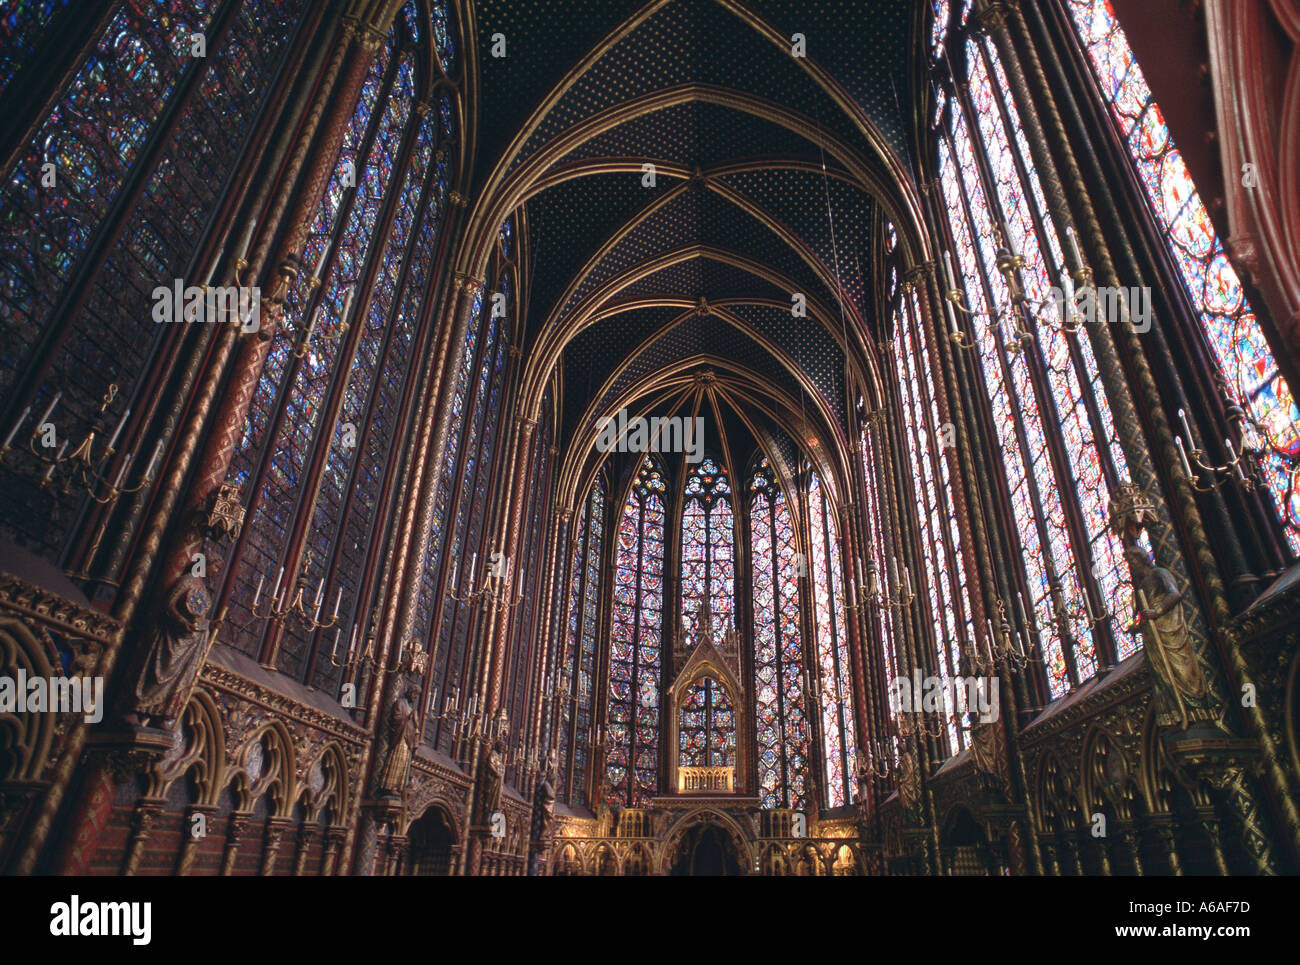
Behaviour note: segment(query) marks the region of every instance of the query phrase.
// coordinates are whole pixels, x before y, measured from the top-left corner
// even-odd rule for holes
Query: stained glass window
[[[705,457],[687,476],[684,494],[681,547],[681,616],[685,631],[692,639],[697,631],[698,613],[701,602],[707,595],[714,632],[720,638],[733,625],[734,597],[734,532],[730,488],[726,471],[711,458]]]
[[[492,561],[495,548],[487,544],[489,497],[502,418],[512,328],[515,313],[513,267],[497,255],[490,266],[488,287],[473,302],[474,320],[467,335],[467,348],[474,346],[463,362],[463,381],[453,402],[453,418],[464,420],[456,449],[450,436],[436,511],[449,514],[443,534],[446,565],[452,569],[463,597],[471,584],[480,590],[492,566],[504,567],[504,560]],[[468,675],[481,640],[474,630],[475,607],[467,600],[449,596],[442,601],[441,627],[436,647],[440,658],[433,684],[444,682],[466,694],[473,690]],[[440,727],[438,740],[450,744],[452,737],[445,725]],[[491,297],[499,292],[505,296],[504,301]]]
[[[949,0],[931,0],[931,13],[930,38],[932,50],[937,51],[943,43],[947,30],[950,13],[950,7]]]
[[[250,409],[246,430],[232,465],[233,478],[256,491],[248,512],[247,539],[235,576],[231,610],[250,614],[238,623],[252,631],[235,638],[237,647],[257,656],[267,624],[250,619],[252,601],[267,572],[278,572],[301,495],[317,501],[309,508],[315,539],[305,546],[300,579],[315,590],[324,578],[330,537],[341,520],[342,474],[354,455],[335,444],[334,472],[312,477],[310,463],[319,445],[329,446],[344,427],[324,425],[324,415],[337,392],[352,381],[347,349],[359,347],[348,331],[359,327],[368,336],[370,356],[387,325],[384,298],[362,304],[356,291],[372,251],[381,258],[385,252],[377,218],[393,179],[393,168],[402,144],[415,94],[414,52],[402,49],[402,36],[395,27],[374,60],[340,147],[338,164],[317,209],[304,249],[303,262],[320,273],[321,285],[314,289],[306,272],[300,274],[286,301],[286,316],[299,322],[278,326]],[[286,673],[303,676],[310,642],[307,629],[295,621],[284,621],[278,665]],[[419,183],[412,179],[406,188],[408,206],[418,199]],[[392,245],[402,246],[407,239],[393,234]],[[376,320],[367,324],[367,308]]]
[[[22,0],[8,4],[8,9],[0,12],[0,90],[6,89],[17,73],[25,64],[30,63],[38,43],[55,17],[69,4],[71,0]]]
[[[679,767],[701,767],[734,766],[736,747],[735,712],[732,700],[724,684],[706,675],[691,684],[683,694],[678,731],[679,741]]]
[[[804,674],[800,618],[799,578],[806,565],[799,554],[797,536],[790,508],[766,457],[758,463],[749,480],[750,509],[749,514],[751,549],[758,791],[762,808],[807,808],[806,788],[809,744],[808,724],[804,702]]]
[[[968,743],[969,722],[958,689],[947,687],[948,682],[962,673],[961,655],[964,641],[972,640],[974,631],[966,584],[966,575],[951,494],[949,457],[954,450],[939,416],[928,349],[920,327],[920,315],[914,288],[898,284],[896,263],[888,268],[897,379],[908,465],[913,468],[915,510],[920,529],[922,580],[911,588],[922,597],[921,611],[930,625],[938,675],[945,683],[943,698],[949,748],[954,754]],[[914,668],[901,668],[900,676],[910,676]]]
[[[540,625],[543,591],[543,567],[546,521],[550,500],[552,421],[544,417],[535,434],[531,459],[534,483],[529,500],[530,505],[518,566],[518,581],[512,581],[525,596],[512,611],[513,627],[510,636],[510,670],[508,678],[506,707],[512,730],[514,748],[534,751],[533,747],[524,748],[523,740],[528,734],[529,695],[543,693],[544,674],[534,679],[536,643],[543,638]],[[551,408],[549,389],[543,400],[542,413],[550,413]]]
[[[620,519],[615,554],[608,702],[608,752],[606,760],[607,803],[618,806],[639,807],[658,791],[658,747],[659,743],[666,508],[666,487],[661,466],[648,455],[643,461],[632,484]]]
[[[41,412],[60,394],[52,419],[61,432],[92,423],[111,382],[118,392],[104,416],[112,429],[129,407],[139,420],[156,400],[142,394],[150,360],[187,329],[153,322],[153,287],[178,279],[196,285],[208,267],[194,264],[203,239],[214,230],[224,183],[250,155],[252,126],[283,65],[305,7],[304,0],[245,0],[221,36],[208,36],[208,54],[190,75],[189,36],[209,33],[216,2],[157,1],[119,5],[17,159],[0,192],[0,394],[7,407],[1,424],[12,427],[29,401],[32,414]],[[0,465],[0,483],[6,494],[0,514],[4,527],[36,551],[55,559],[65,551],[87,496],[79,487],[39,486],[41,472],[11,456]],[[23,49],[43,13],[15,8],[0,16],[12,20],[14,50]],[[169,108],[175,121],[169,137],[152,152],[143,148]],[[146,427],[128,428],[118,452],[123,461],[136,452],[132,434]]]
[[[810,566],[817,669],[819,679],[825,804],[829,809],[852,803],[857,755],[849,645],[840,553],[832,504],[816,472],[810,475],[807,493],[809,510]]]
[[[411,8],[397,20],[373,61],[344,130],[334,170],[311,221],[303,254],[304,271],[288,294],[287,319],[274,336],[232,465],[231,478],[255,492],[237,568],[228,575],[234,645],[252,655],[262,655],[269,624],[252,618],[251,605],[260,583],[266,597],[284,560],[286,535],[304,524],[307,536],[298,575],[284,580],[324,595],[331,612],[338,607],[337,628],[315,633],[293,619],[281,623],[276,665],[284,672],[332,694],[342,678],[341,657],[354,630],[363,643],[374,621],[363,578],[372,552],[386,478],[397,469],[390,456],[400,421],[400,407],[413,371],[412,352],[424,306],[435,281],[434,264],[447,194],[446,125],[439,113],[414,110],[424,79]],[[432,597],[431,573],[421,574],[416,630],[426,649]],[[433,538],[425,558],[435,573],[442,540]],[[309,285],[309,274],[319,270],[320,287]],[[442,516],[431,527],[442,536]],[[500,381],[496,365],[485,366]]]
[[[1225,251],[1165,121],[1108,0],[1069,0],[1067,5],[1119,134],[1129,153],[1152,212],[1199,318],[1212,354],[1235,397],[1258,427],[1250,441],[1265,452],[1263,470],[1293,552],[1300,552],[1300,494],[1289,471],[1300,457],[1300,409],[1266,342],[1240,280]]]
[[[563,662],[558,686],[560,709],[559,759],[562,765],[560,799],[587,807],[586,779],[592,755],[595,651],[597,638],[606,511],[606,488],[603,478],[597,478],[577,523],[568,599]]]
[[[1108,495],[1129,476],[1088,337],[1039,322],[1029,311],[1012,307],[1005,279],[996,266],[999,248],[1016,251],[1024,258],[1023,283],[1031,305],[1043,299],[1062,271],[1063,257],[1015,108],[1005,94],[1009,85],[992,44],[971,36],[965,44],[960,90],[938,144],[940,181],[956,252],[956,279],[977,316],[971,326],[1002,459],[1024,568],[1023,600],[1003,601],[1016,633],[1041,646],[1048,694],[1055,699],[1095,674],[1103,658],[1131,654],[1137,643],[1110,618],[1094,622],[1093,614],[1124,613],[1130,593],[1120,542],[1108,525]],[[1065,443],[1057,448],[1048,442],[1048,428]]]

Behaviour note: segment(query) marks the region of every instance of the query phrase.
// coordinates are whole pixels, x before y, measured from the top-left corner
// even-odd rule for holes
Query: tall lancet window
[[[803,696],[803,647],[801,634],[799,578],[804,568],[790,506],[767,459],[761,459],[751,475],[748,485],[753,594],[754,660],[758,782],[761,807],[805,809],[809,732]]]
[[[1132,654],[1138,643],[1110,614],[1128,614],[1131,595],[1120,542],[1108,525],[1107,499],[1129,476],[1088,337],[1040,321],[1026,308],[1012,308],[1006,280],[997,265],[999,248],[1019,253],[1026,263],[1021,274],[1030,306],[1045,298],[1053,284],[1062,284],[1063,251],[1050,219],[1003,69],[989,40],[972,35],[964,43],[950,42],[937,71],[942,82],[936,128],[940,182],[957,258],[949,281],[963,290],[967,306],[980,314],[960,322],[973,341],[1002,457],[1023,570],[1016,581],[1026,593],[1006,603],[1013,626],[1028,626],[1027,635],[1041,644],[1048,695],[1055,699],[1095,674],[1100,663]]]
[[[487,545],[490,484],[495,466],[494,456],[501,424],[515,309],[516,269],[509,240],[512,234],[508,220],[499,230],[497,248],[488,267],[486,288],[475,300],[452,408],[455,436],[450,436],[434,510],[442,541],[441,560],[455,591],[439,600],[434,624],[439,627],[432,681],[444,706],[450,695],[472,693],[473,649],[481,640],[473,631],[476,607],[466,596],[482,587],[489,574],[504,575],[504,560],[493,560],[494,547]],[[445,717],[438,728],[438,745],[450,748],[453,735]]]
[[[1266,453],[1264,474],[1293,552],[1300,552],[1300,493],[1291,474],[1300,455],[1300,409],[1268,346],[1240,280],[1228,257],[1135,58],[1108,0],[1070,0],[1067,5],[1114,122],[1130,156],[1153,215],[1200,321],[1210,350],[1231,391],[1256,425],[1253,442]]]
[[[608,704],[607,802],[614,806],[641,807],[658,791],[658,752],[660,728],[660,706],[666,510],[664,473],[658,463],[647,456],[630,486],[618,530],[614,576]]]
[[[338,682],[354,626],[359,647],[368,637],[370,609],[362,582],[380,518],[379,506],[387,478],[401,400],[412,373],[412,352],[422,310],[435,279],[433,265],[448,186],[447,145],[454,136],[453,92],[426,93],[438,73],[418,63],[428,52],[418,41],[421,14],[416,3],[408,2],[394,21],[386,44],[378,51],[346,127],[334,171],[310,225],[303,256],[305,270],[288,293],[285,322],[275,332],[232,465],[231,477],[253,495],[227,586],[235,646],[263,657],[274,640],[277,666],[287,674],[331,692]],[[315,632],[296,618],[274,624],[251,618],[255,600],[265,609],[276,586],[320,601],[320,620],[337,612],[336,629]],[[422,96],[439,103],[436,112],[414,109]]]
[[[242,0],[220,33],[215,19],[223,5],[214,1],[142,0],[111,5],[98,34],[91,37],[25,143],[14,146],[12,165],[0,175],[0,439],[15,433],[0,467],[0,529],[64,569],[82,573],[80,530],[91,500],[83,485],[63,486],[70,462],[42,487],[46,466],[23,453],[42,412],[60,440],[79,441],[92,427],[101,443],[114,436],[118,443],[104,476],[132,485],[147,475],[158,426],[169,417],[169,394],[148,378],[160,359],[173,357],[210,327],[173,324],[171,300],[157,293],[201,285],[215,270],[214,232],[223,231],[225,180],[252,163],[259,144],[252,135],[259,112],[276,84],[286,82],[284,69],[308,4],[303,0]],[[77,53],[60,47],[59,32],[70,17],[97,17],[105,4],[86,11],[46,1],[5,4],[0,19],[0,85],[8,99],[33,92],[28,76],[49,69],[42,52]],[[206,57],[191,57],[194,36],[204,38]]]
[[[562,767],[559,791],[561,800],[587,807],[586,776],[591,757],[595,654],[597,642],[606,510],[606,487],[603,478],[597,478],[577,520],[567,600],[567,617],[563,655],[558,683],[559,714],[558,754]]]
[[[708,598],[713,629],[720,636],[733,626],[734,600],[734,530],[730,488],[726,471],[712,458],[706,457],[688,473],[684,491],[681,545],[681,614],[686,633],[693,636],[697,629],[698,613],[701,602]]]
[[[813,595],[812,606],[820,700],[825,806],[832,808],[852,803],[856,771],[856,742],[847,620],[839,544],[833,506],[818,475],[813,472],[808,485],[810,560],[809,574]]]
[[[966,585],[966,575],[953,505],[947,457],[954,449],[943,437],[945,429],[939,417],[928,349],[921,327],[916,292],[898,285],[896,264],[888,267],[898,388],[908,465],[913,466],[914,504],[919,525],[924,580],[914,588],[924,602],[923,608],[932,636],[935,664],[945,684],[961,674],[962,641],[971,639],[974,631]],[[966,745],[969,729],[964,707],[957,706],[954,688],[944,687],[943,696],[950,751],[954,754]],[[904,668],[899,675],[910,676],[913,668]]]
[[[889,544],[888,508],[881,496],[881,474],[887,470],[881,462],[874,427],[880,423],[869,416],[860,433],[862,461],[865,485],[864,519],[870,533],[868,556],[863,559],[864,573],[868,558],[874,574],[875,587],[878,591],[883,585],[882,574],[888,574]],[[881,607],[876,610],[882,653],[883,671],[886,679],[892,679],[905,674],[900,664],[895,611],[888,607]],[[886,709],[892,718],[897,710],[886,702]]]

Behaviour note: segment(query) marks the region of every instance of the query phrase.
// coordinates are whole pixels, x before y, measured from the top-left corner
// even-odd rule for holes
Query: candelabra
[[[477,553],[473,553],[467,587],[463,592],[458,589],[458,568],[452,567],[452,582],[448,595],[453,599],[463,604],[471,604],[481,601],[498,609],[508,609],[517,606],[522,600],[524,595],[522,591],[512,592],[510,583],[513,572],[513,558],[504,556],[504,567],[495,562],[489,565],[487,574],[483,579],[480,585],[476,587]],[[494,560],[501,560],[502,553],[493,554]]]
[[[268,602],[262,605],[261,600],[265,579],[264,575],[260,576],[250,611],[256,619],[280,622],[293,619],[311,631],[333,628],[338,624],[342,587],[338,589],[332,614],[325,620],[321,619],[325,579],[320,578],[313,602],[309,605],[306,601],[309,588],[306,574],[311,565],[312,553],[306,552],[300,574],[288,584],[284,583],[285,567],[281,566]]]
[[[983,313],[965,305],[965,294],[957,285],[949,251],[944,253],[946,291],[945,300],[948,306],[949,340],[960,348],[973,349],[975,344],[958,325],[956,311],[970,318],[983,317],[995,322],[1007,318],[1014,322],[1008,351],[1017,352],[1035,339],[1033,332],[1025,328],[1023,315],[1026,311],[1036,322],[1061,332],[1076,334],[1082,326],[1075,306],[1079,299],[1096,299],[1096,290],[1092,284],[1092,271],[1083,261],[1071,226],[1065,229],[1067,246],[1078,267],[1072,274],[1063,268],[1063,290],[1053,289],[1032,304],[1020,280],[1026,261],[1013,247],[1008,230],[1004,226],[1001,232],[1007,246],[999,249],[995,257],[995,266],[1004,279],[1009,297],[1005,305]],[[1057,292],[1061,294],[1060,321],[1047,309],[1055,304]]]
[[[1245,432],[1246,414],[1240,407],[1230,403],[1228,409],[1229,419],[1238,432],[1238,444],[1234,445],[1232,438],[1225,438],[1224,445],[1229,458],[1222,464],[1206,461],[1209,453],[1197,446],[1184,410],[1180,408],[1178,413],[1181,431],[1174,439],[1183,467],[1195,489],[1200,492],[1211,492],[1232,481],[1248,492],[1257,485],[1258,460],[1261,454],[1258,448],[1248,443]],[[1208,486],[1199,481],[1203,472],[1211,477]],[[1293,480],[1300,462],[1289,470]],[[1193,469],[1193,461],[1198,470]]]
[[[269,339],[271,330],[283,322],[286,313],[285,306],[290,287],[299,273],[293,264],[286,263],[280,266],[278,279],[266,303],[267,320],[275,325],[259,325],[247,331],[257,330],[260,339]],[[317,332],[317,327],[324,305],[319,304],[303,330],[292,353],[300,359],[306,356],[313,338],[336,341],[350,328],[347,320],[355,288],[349,285],[337,328],[331,332]],[[249,267],[248,257],[251,243],[258,221],[252,218],[238,247],[241,253],[235,260],[233,275],[236,284],[242,291],[251,280],[246,274]],[[333,243],[332,236],[318,259],[312,275],[308,280],[308,297],[321,286],[321,278]],[[211,277],[202,287],[206,298]],[[222,253],[213,264],[222,261]]]
[[[897,768],[899,757],[897,744],[899,739],[892,734],[887,740],[872,739],[866,748],[868,773],[882,779],[887,779]]]
[[[99,408],[94,423],[77,447],[69,452],[69,439],[64,438],[52,457],[38,450],[37,443],[41,439],[41,449],[55,448],[57,433],[54,423],[49,421],[62,397],[62,391],[58,391],[34,425],[27,441],[27,450],[42,465],[46,467],[40,483],[42,489],[50,485],[60,467],[68,468],[62,487],[62,493],[69,493],[74,480],[79,480],[81,486],[95,502],[102,504],[114,503],[120,496],[137,493],[152,484],[156,467],[163,448],[163,439],[158,440],[145,470],[134,486],[123,485],[136,454],[128,452],[121,463],[114,479],[110,484],[107,471],[115,454],[118,440],[129,418],[131,410],[125,409],[104,449],[96,456],[96,436],[101,430],[98,426],[107,410],[118,395],[119,386],[111,382]],[[31,412],[30,404],[21,414],[0,446],[0,461],[10,451],[12,442]]]
[[[1012,628],[1005,614],[1005,606],[999,598],[996,603],[1001,614],[999,628],[1001,635],[995,634],[992,618],[985,618],[990,649],[999,662],[1005,661],[1012,670],[1018,672],[1039,659],[1036,655],[1037,641],[1027,625],[1023,637],[1021,633],[1015,633],[1013,642]]]

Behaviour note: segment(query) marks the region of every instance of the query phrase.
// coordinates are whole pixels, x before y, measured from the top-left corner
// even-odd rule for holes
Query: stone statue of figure
[[[710,603],[707,592],[701,599],[697,609],[696,622],[696,642],[713,639],[712,615]]]
[[[408,678],[400,687],[391,708],[387,730],[388,748],[377,781],[380,797],[400,797],[405,787],[414,749],[418,725],[417,714],[420,698],[420,684]]]
[[[498,739],[484,751],[479,777],[480,795],[479,824],[487,824],[493,814],[499,810],[504,776],[507,749],[504,740]]]
[[[556,753],[553,749],[548,756],[545,768],[534,791],[530,833],[530,875],[539,875],[554,837],[556,797],[557,761]]]
[[[870,763],[864,758],[859,760],[856,771],[856,777],[857,793],[855,803],[855,807],[859,821],[865,821],[867,817],[867,805],[873,773]]]
[[[920,801],[921,797],[920,773],[913,750],[910,746],[906,746],[902,751],[899,757],[898,770],[898,786],[900,799],[906,809],[911,810],[916,808]]]
[[[1212,692],[1195,652],[1183,610],[1182,593],[1169,570],[1155,565],[1147,551],[1135,542],[1126,548],[1125,555],[1132,569],[1135,599],[1139,611],[1145,651],[1150,665],[1166,688],[1175,712],[1158,713],[1157,722],[1164,726],[1178,725],[1184,730],[1193,722],[1217,719]]]
[[[188,568],[167,593],[149,638],[136,661],[131,688],[127,693],[126,722],[141,726],[170,726],[179,715],[188,699],[193,683],[206,658],[209,640],[209,614],[213,601],[202,578]],[[221,571],[221,561],[215,558],[208,563],[208,570],[214,577]]]

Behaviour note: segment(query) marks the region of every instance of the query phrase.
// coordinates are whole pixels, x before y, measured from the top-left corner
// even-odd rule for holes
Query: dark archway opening
[[[441,876],[450,874],[450,861],[454,835],[442,811],[434,806],[410,826],[409,832],[410,848],[410,874],[414,876]]]
[[[680,876],[731,876],[742,875],[744,871],[736,857],[730,837],[721,829],[711,824],[690,829],[683,837],[677,851],[677,858],[671,873]]]

